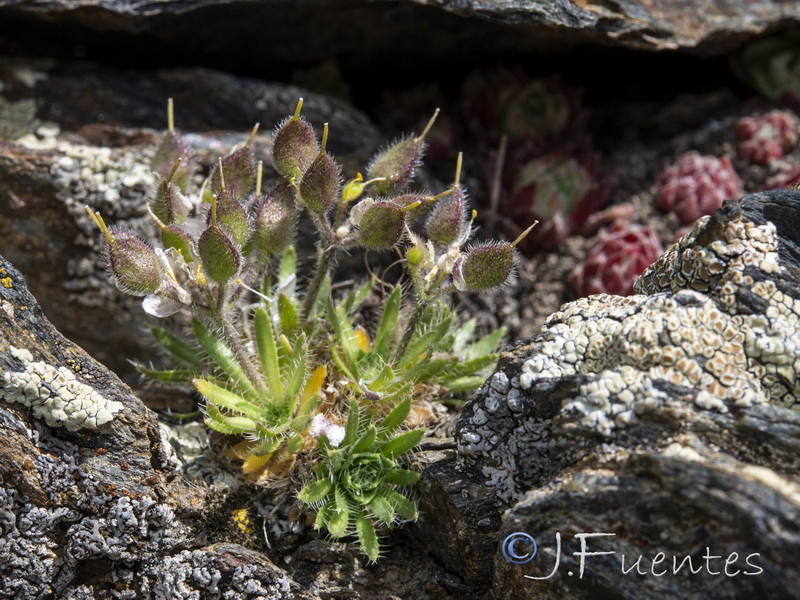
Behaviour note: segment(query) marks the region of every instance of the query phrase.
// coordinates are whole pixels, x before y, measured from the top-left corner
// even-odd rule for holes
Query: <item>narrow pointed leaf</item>
[[[384,359],[388,358],[391,347],[391,343],[396,331],[402,297],[402,290],[398,284],[392,291],[384,303],[384,309],[377,329],[375,335],[374,350],[378,355]]]
[[[251,419],[247,417],[226,416],[222,414],[216,406],[212,404],[207,404],[205,408],[206,414],[205,422],[208,427],[222,433],[239,435],[255,431],[256,427],[256,423]]]
[[[293,337],[293,334],[298,326],[299,321],[296,308],[287,295],[283,294],[279,294],[278,299],[278,314],[281,326],[281,333],[289,337]]]
[[[345,429],[345,436],[340,446],[345,447],[354,443],[356,440],[358,432],[360,415],[358,403],[355,399],[351,399],[350,404],[348,417]]]
[[[388,441],[380,448],[380,452],[385,456],[392,458],[400,456],[415,446],[419,444],[424,434],[425,430],[421,428],[403,433]]]
[[[357,441],[353,448],[352,452],[355,454],[368,451],[376,441],[377,435],[377,428],[372,424],[367,430]]]
[[[159,327],[151,327],[151,332],[158,342],[167,352],[177,365],[190,369],[194,369],[200,371],[203,367],[202,357],[197,349],[181,338]]]
[[[394,469],[385,479],[386,482],[394,485],[403,486],[411,486],[417,483],[420,477],[419,473],[414,471],[403,469]]]
[[[220,407],[248,416],[252,419],[257,420],[261,417],[262,410],[257,406],[247,401],[239,395],[234,393],[206,380],[199,379],[195,379],[192,383],[208,402],[212,403]]]
[[[446,334],[450,325],[450,319],[445,319],[433,329],[425,331],[422,335],[415,337],[409,345],[398,366],[402,368],[408,367],[424,353],[429,352]]]
[[[263,307],[260,307],[256,310],[254,319],[255,335],[263,371],[266,376],[268,386],[274,398],[281,398],[283,394],[283,386],[274,333],[269,315]]]
[[[241,367],[233,351],[213,334],[198,320],[194,320],[192,324],[197,340],[216,365],[230,378],[233,383],[245,393],[248,398],[257,399],[260,395]]]
[[[291,372],[288,378],[288,384],[285,391],[285,397],[290,403],[292,412],[297,399],[306,380],[307,375],[306,370],[307,365],[306,356],[305,339],[295,339],[291,362]]]
[[[331,514],[331,510],[327,504],[323,504],[317,513],[314,524],[314,529],[319,530],[327,528],[327,522]]]
[[[158,382],[173,385],[180,385],[190,383],[192,379],[196,378],[200,375],[200,371],[186,370],[182,369],[164,370],[151,369],[137,363],[136,368],[138,372],[151,379]]]
[[[394,520],[395,511],[391,503],[382,496],[376,495],[368,504],[369,509],[379,521],[390,525]]]
[[[399,493],[387,488],[385,495],[386,498],[394,508],[395,512],[397,513],[405,519],[411,521],[415,521],[419,515],[415,503]]]
[[[344,308],[348,314],[353,314],[364,302],[373,288],[375,283],[374,278],[371,278],[360,286],[356,288],[348,295],[343,303]]]
[[[486,335],[468,347],[465,354],[466,360],[472,360],[495,352],[499,343],[507,331],[505,327],[501,327]]]

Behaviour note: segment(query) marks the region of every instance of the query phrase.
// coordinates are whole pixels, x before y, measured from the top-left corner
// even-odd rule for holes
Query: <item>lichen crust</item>
[[[64,366],[57,367],[41,361],[34,361],[30,351],[10,346],[9,353],[23,365],[24,371],[8,371],[3,375],[0,397],[8,402],[22,404],[32,409],[34,416],[44,419],[47,425],[54,427],[62,426],[71,432],[83,429],[96,429],[109,422],[125,407],[122,403],[107,398],[79,380],[74,373]]]

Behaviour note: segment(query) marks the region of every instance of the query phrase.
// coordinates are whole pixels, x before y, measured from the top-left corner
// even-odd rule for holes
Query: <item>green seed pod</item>
[[[157,150],[151,165],[152,169],[161,176],[163,181],[170,180],[181,190],[185,189],[188,184],[191,174],[191,162],[189,150],[182,138],[173,130],[169,130],[165,134]],[[179,159],[180,163],[174,173],[170,174]]]
[[[361,245],[369,249],[389,249],[395,246],[401,239],[404,232],[405,216],[401,207],[390,201],[377,201],[367,198],[353,207],[350,217],[352,222],[358,228],[358,240]]]
[[[413,226],[423,221],[428,214],[430,213],[439,197],[422,194],[406,194],[392,199],[393,202],[402,208],[405,208],[419,201],[419,205],[408,210],[405,214],[406,221],[409,226]]]
[[[194,242],[191,236],[184,230],[175,226],[164,226],[161,231],[162,235],[162,243],[165,249],[174,248],[179,251],[183,258],[188,263],[193,262],[194,258],[193,246]]]
[[[478,246],[471,249],[457,258],[453,265],[452,274],[453,283],[458,290],[463,291],[488,290],[502,285],[507,282],[513,271],[515,261],[514,246],[506,242],[495,242]]]
[[[225,188],[216,196],[216,211],[217,225],[223,230],[236,246],[240,248],[244,246],[248,239],[250,234],[250,227],[246,211],[238,201]],[[208,224],[211,224],[211,211],[209,211],[209,219]]]
[[[202,233],[198,242],[198,249],[202,266],[208,277],[219,283],[224,283],[236,276],[241,265],[241,256],[235,245],[220,227],[211,225]]]
[[[294,236],[298,213],[294,200],[294,192],[289,184],[284,183],[276,187],[262,200],[256,204],[253,217],[254,225],[252,242],[258,249],[267,254],[281,254],[292,242]]]
[[[388,195],[403,190],[413,177],[416,168],[421,162],[425,144],[424,140],[425,136],[432,126],[439,112],[438,108],[422,133],[416,137],[407,137],[394,144],[374,157],[368,168],[369,178],[382,178],[374,183],[375,194]]]
[[[278,127],[274,136],[273,147],[273,158],[277,170],[288,179],[295,178],[299,180],[321,152],[314,130],[308,122],[299,116],[303,100],[300,98],[294,116],[287,119]]]
[[[324,212],[336,204],[339,196],[340,180],[340,167],[328,153],[321,153],[310,165],[301,179],[299,186],[299,191],[302,201],[310,210],[320,213]]]
[[[168,225],[177,225],[183,222],[188,214],[189,210],[189,204],[187,200],[181,192],[178,185],[174,184],[174,178],[180,163],[176,163],[174,170],[170,174],[172,181],[168,178],[163,180],[159,185],[157,189],[156,195],[150,205],[151,210],[159,220]]]
[[[161,287],[161,273],[157,257],[153,249],[143,240],[133,232],[121,230],[112,230],[111,235],[111,242],[107,244],[108,262],[115,279],[117,287],[123,292],[136,296],[143,296],[155,292]]]

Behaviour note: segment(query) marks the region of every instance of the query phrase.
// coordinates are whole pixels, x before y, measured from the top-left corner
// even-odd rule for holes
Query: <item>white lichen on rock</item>
[[[83,429],[96,429],[112,420],[125,406],[120,402],[108,399],[91,387],[81,382],[72,371],[62,366],[57,368],[45,362],[35,361],[29,351],[11,346],[8,352],[24,365],[24,371],[8,371],[3,375],[0,397],[10,403],[18,403],[32,408],[34,416],[43,419],[51,427],[64,426],[70,431],[77,431]]]

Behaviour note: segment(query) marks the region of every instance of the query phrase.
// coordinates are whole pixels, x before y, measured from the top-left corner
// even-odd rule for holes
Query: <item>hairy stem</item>
[[[329,245],[323,250],[319,260],[312,280],[306,293],[302,308],[301,318],[301,322],[306,323],[315,304],[325,277],[329,274],[333,258],[338,248],[333,245]]]

